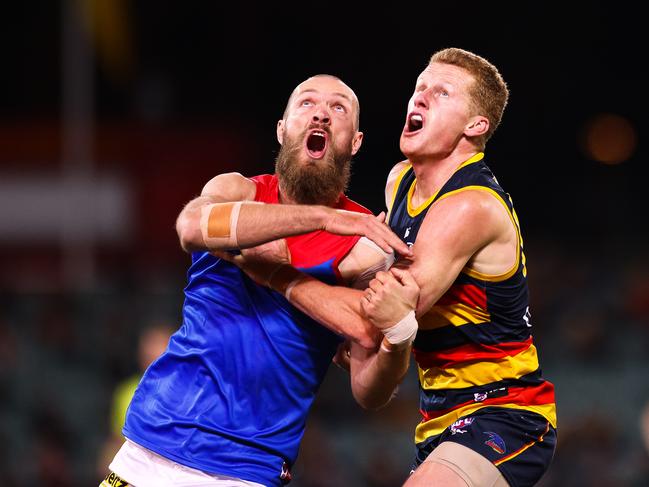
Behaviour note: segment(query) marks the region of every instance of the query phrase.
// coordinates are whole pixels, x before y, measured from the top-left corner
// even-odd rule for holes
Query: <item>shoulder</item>
[[[385,193],[386,206],[389,210],[391,208],[396,191],[401,180],[407,169],[408,169],[412,166],[408,160],[404,160],[394,165],[390,171],[386,182]]]
[[[388,175],[387,181],[386,188],[391,184],[395,184],[402,177],[406,170],[412,166],[408,160],[403,161],[399,162],[393,166]]]
[[[217,195],[233,201],[238,200],[251,200],[255,198],[257,185],[253,179],[248,178],[237,172],[219,174],[211,179],[203,188],[201,195],[206,196]]]
[[[495,212],[500,213],[502,209],[506,207],[501,197],[494,191],[487,187],[477,186],[471,186],[458,189],[442,195],[434,205],[440,208],[444,208],[447,211],[452,211],[459,215],[469,215],[486,216]]]
[[[492,238],[504,230],[510,219],[506,208],[497,196],[490,192],[475,188],[467,188],[462,190],[445,194],[431,206],[424,220],[425,226],[434,233],[440,235],[450,233],[455,233],[457,237],[463,236],[472,236],[479,239]]]

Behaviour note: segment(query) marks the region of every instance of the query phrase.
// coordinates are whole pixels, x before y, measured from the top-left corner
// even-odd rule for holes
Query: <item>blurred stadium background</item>
[[[487,158],[504,188],[512,194],[523,228],[529,265],[533,322],[545,375],[557,385],[560,448],[542,486],[649,486],[649,455],[642,442],[641,411],[649,397],[649,252],[647,120],[646,27],[637,11],[620,3],[552,6],[541,2],[513,7],[423,4],[418,3],[355,8],[349,3],[288,7],[199,1],[70,0],[13,2],[2,5],[0,113],[0,486],[97,485],[104,471],[114,389],[138,371],[138,338],[152,323],[179,327],[188,256],[179,249],[173,227],[176,214],[213,174],[236,170],[248,176],[272,171],[276,152],[275,125],[294,86],[310,75],[324,72],[340,76],[359,94],[365,143],[355,162],[350,195],[376,212],[383,210],[382,187],[390,166],[399,159],[398,140],[414,80],[435,50],[452,45],[472,50],[496,63],[511,88],[511,100],[502,124],[487,149]],[[360,486],[391,487],[401,484],[413,455],[412,433],[418,419],[415,373],[406,380],[396,400],[382,412],[365,413],[353,402],[345,373],[333,367],[312,413],[292,484],[296,487]]]

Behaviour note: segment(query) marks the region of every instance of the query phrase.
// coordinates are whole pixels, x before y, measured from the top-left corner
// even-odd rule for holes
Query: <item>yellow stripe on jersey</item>
[[[428,207],[436,197],[439,192],[439,190],[431,196],[423,203],[416,208],[413,207],[412,203],[412,199],[416,186],[417,180],[415,179],[412,183],[407,195],[407,211],[410,217],[415,217],[418,215]],[[468,165],[482,160],[484,156],[484,152],[479,152],[458,166],[454,172],[456,172],[460,169]]]
[[[477,361],[473,363],[459,363],[457,367],[441,368],[435,367],[418,370],[421,387],[426,390],[434,390],[457,389],[485,385],[507,379],[516,379],[537,370],[539,366],[536,347],[531,345],[527,349],[518,354],[488,361]]]
[[[456,171],[468,165],[479,161],[483,159],[484,157],[484,153],[482,152],[478,152],[473,156],[466,161],[461,164],[456,170]]]
[[[430,437],[440,434],[453,423],[462,417],[473,413],[485,407],[489,407],[489,404],[473,403],[466,406],[455,409],[446,414],[419,424],[416,428],[415,433],[415,439],[416,443],[420,443]],[[552,426],[556,428],[556,408],[554,403],[542,405],[531,405],[527,406],[510,403],[506,404],[499,404],[498,407],[530,411],[539,414],[549,421]]]
[[[415,217],[425,210],[432,202],[436,197],[439,191],[436,192],[431,196],[423,203],[416,208],[412,207],[412,199],[416,186],[417,181],[415,178],[411,184],[411,185],[407,195],[407,211],[410,217]]]
[[[475,324],[485,323],[491,321],[491,317],[489,312],[463,303],[457,303],[450,305],[434,305],[424,316],[419,319],[419,329],[434,329],[449,325],[459,326],[470,323]]]
[[[473,185],[463,187],[453,191],[446,193],[439,198],[439,201],[447,197],[469,190],[485,191],[493,196],[502,204],[511,220],[517,235],[517,239],[519,242],[519,248],[516,254],[516,260],[512,267],[506,273],[494,275],[489,274],[485,274],[465,266],[462,272],[472,277],[489,282],[496,282],[503,281],[513,276],[516,272],[518,268],[520,260],[520,254],[522,254],[522,239],[517,217],[513,215],[506,203],[498,193],[492,189],[484,186]]]

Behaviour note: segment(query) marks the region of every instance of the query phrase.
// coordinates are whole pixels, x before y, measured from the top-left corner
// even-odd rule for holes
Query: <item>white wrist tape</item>
[[[400,321],[391,327],[383,330],[382,331],[388,341],[394,345],[399,345],[407,342],[410,343],[415,339],[418,328],[418,323],[416,319],[414,310],[412,310],[406,315]]]
[[[209,249],[238,248],[237,233],[237,225],[242,201],[237,202],[209,204],[201,209],[201,215],[200,226],[201,232],[205,246]]]

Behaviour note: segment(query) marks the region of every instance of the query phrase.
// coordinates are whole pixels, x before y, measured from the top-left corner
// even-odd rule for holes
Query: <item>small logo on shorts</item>
[[[473,423],[475,418],[462,418],[455,422],[450,426],[450,431],[453,436],[458,433],[463,434],[467,432],[465,428],[469,426]]]
[[[105,486],[114,487],[126,487],[130,485],[127,482],[116,475],[114,472],[109,473],[100,486],[101,487]]]
[[[287,484],[292,480],[292,476],[290,471],[289,466],[285,461],[282,466],[281,474],[280,475],[280,479],[282,480],[283,484]]]
[[[497,434],[493,432],[485,432],[483,433],[489,435],[489,439],[484,443],[495,451],[500,454],[506,453],[506,446],[504,440]]]

